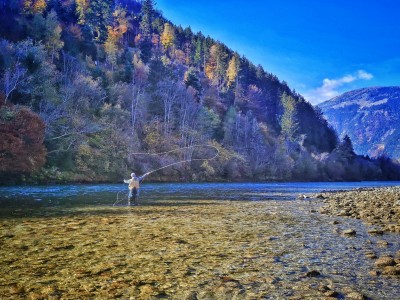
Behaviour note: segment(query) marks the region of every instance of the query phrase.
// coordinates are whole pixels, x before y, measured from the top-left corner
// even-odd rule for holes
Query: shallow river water
[[[400,299],[400,282],[398,277],[375,276],[368,273],[374,268],[374,261],[364,255],[370,250],[379,255],[396,253],[400,248],[400,235],[386,233],[382,236],[370,236],[367,231],[371,226],[359,220],[322,215],[316,212],[322,203],[317,200],[296,200],[298,195],[329,190],[340,190],[363,187],[400,185],[400,182],[371,182],[367,183],[327,183],[221,184],[143,184],[139,206],[126,207],[124,185],[76,185],[33,187],[0,187],[0,299],[262,299],[326,299],[328,292],[341,300],[357,292],[371,299]],[[357,236],[347,237],[341,233],[348,228],[356,230]],[[389,245],[382,247],[381,239],[387,241]],[[120,201],[116,207],[117,194]]]

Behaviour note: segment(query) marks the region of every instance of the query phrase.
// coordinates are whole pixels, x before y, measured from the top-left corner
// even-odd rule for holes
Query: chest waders
[[[131,203],[132,201],[134,205],[135,203],[136,205],[136,201],[139,195],[139,180],[140,179],[136,178],[131,179],[128,189],[129,188],[128,204],[130,207]]]

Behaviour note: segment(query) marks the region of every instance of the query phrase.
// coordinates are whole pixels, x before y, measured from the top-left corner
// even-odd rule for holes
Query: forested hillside
[[[315,109],[284,82],[218,41],[169,22],[156,8],[154,1],[114,0],[2,0],[0,4],[0,79],[1,83],[0,130],[2,138],[0,142],[0,172],[2,181],[61,182],[76,181],[83,182],[120,181],[133,170],[142,173],[177,161],[213,157],[217,151],[210,147],[191,148],[156,156],[138,155],[134,153],[158,153],[195,145],[212,145],[220,151],[217,159],[180,164],[153,174],[151,180],[169,181],[184,180],[350,180],[399,178],[398,166],[383,158],[377,160],[356,156],[348,138],[338,142],[335,131],[330,128],[320,111]]]

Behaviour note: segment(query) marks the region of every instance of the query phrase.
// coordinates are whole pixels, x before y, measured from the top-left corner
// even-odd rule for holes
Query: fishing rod
[[[219,149],[217,147],[210,145],[193,145],[191,146],[183,147],[176,149],[171,150],[169,151],[154,153],[148,153],[144,152],[140,153],[132,153],[132,155],[143,155],[158,156],[178,151],[191,148],[202,147],[207,147],[212,148],[217,151],[215,155],[213,157],[209,158],[193,158],[176,162],[175,162],[147,172],[147,175],[178,164],[195,161],[207,161],[212,160],[218,157],[220,153]],[[123,198],[119,199],[119,194],[125,190],[122,190],[117,193],[117,199],[113,205],[114,206],[121,202]]]

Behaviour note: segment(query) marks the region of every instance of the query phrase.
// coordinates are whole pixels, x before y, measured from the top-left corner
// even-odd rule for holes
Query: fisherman
[[[131,173],[131,179],[125,180],[124,179],[124,183],[128,183],[129,194],[128,199],[128,203],[129,207],[131,205],[131,201],[133,201],[133,204],[136,204],[136,200],[139,195],[139,192],[140,184],[147,175],[149,175],[149,172],[148,172],[139,177],[137,177],[135,173]]]

